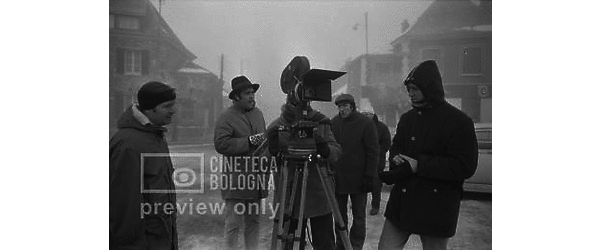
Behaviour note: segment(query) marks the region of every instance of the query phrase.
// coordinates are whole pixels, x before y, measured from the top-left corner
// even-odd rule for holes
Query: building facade
[[[407,31],[391,43],[393,47],[393,53],[401,57],[402,75],[406,76],[410,70],[421,62],[430,59],[436,60],[441,73],[447,100],[470,116],[475,122],[492,123],[492,0],[439,0],[432,3],[429,7]]]
[[[135,102],[138,89],[145,83],[149,81],[162,81],[176,88],[178,96],[177,114],[169,129],[168,138],[172,141],[178,141],[183,138],[192,139],[200,138],[214,122],[214,112],[222,106],[221,100],[206,97],[221,95],[222,80],[212,73],[193,63],[196,56],[186,48],[149,0],[110,0],[109,9],[110,20],[109,43],[109,132],[111,136],[116,130],[116,124],[119,117],[125,109]]]

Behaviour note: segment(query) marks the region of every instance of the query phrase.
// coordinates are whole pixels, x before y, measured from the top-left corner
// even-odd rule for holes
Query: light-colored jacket
[[[250,155],[258,148],[250,144],[248,137],[252,135],[265,132],[265,123],[263,114],[257,106],[248,111],[243,111],[239,107],[232,105],[221,114],[216,122],[214,134],[214,146],[217,152],[223,155],[224,159],[224,163],[221,174],[226,175],[220,179],[228,181],[221,183],[221,193],[223,199],[258,199],[267,197],[268,194],[267,185],[255,185],[258,183],[268,183],[268,172],[256,171],[257,168],[251,166],[253,160],[247,160]],[[248,185],[250,181],[253,182],[252,186]],[[236,163],[241,165],[235,167]]]

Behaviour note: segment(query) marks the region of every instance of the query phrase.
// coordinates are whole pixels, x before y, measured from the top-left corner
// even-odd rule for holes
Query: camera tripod
[[[302,234],[304,227],[305,214],[306,194],[307,182],[309,171],[317,170],[322,185],[325,192],[329,207],[332,209],[334,220],[338,226],[336,229],[341,237],[345,249],[352,249],[347,229],[343,220],[336,200],[334,196],[334,187],[331,174],[327,164],[323,163],[321,159],[317,156],[316,152],[309,150],[303,153],[284,156],[284,161],[280,180],[278,181],[277,190],[280,190],[279,201],[279,207],[274,223],[271,248],[273,250],[286,249],[304,249],[305,243],[305,239]],[[290,168],[289,163],[293,167],[294,175],[292,182],[292,188],[288,191],[288,179]],[[291,228],[291,223],[296,213],[298,209],[298,219],[296,228]],[[300,206],[294,206],[298,188],[300,186]],[[288,192],[291,193],[288,199]],[[289,200],[289,204],[285,203]]]

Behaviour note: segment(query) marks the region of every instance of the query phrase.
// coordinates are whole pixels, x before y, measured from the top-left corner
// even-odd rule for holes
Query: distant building
[[[492,0],[463,0],[457,1],[439,0],[432,3],[428,8],[408,30],[392,42],[393,53],[401,57],[402,76],[406,76],[411,68],[423,60],[432,59],[436,60],[442,75],[447,100],[465,112],[476,122],[491,123],[492,119]]]
[[[147,0],[110,0],[109,9],[110,20],[109,45],[109,129],[110,136],[116,131],[116,122],[123,111],[136,100],[137,91],[142,84],[154,80],[162,81],[177,88],[178,100],[177,109],[178,113],[170,127],[168,135],[169,140],[178,141],[185,139],[195,141],[206,134],[214,124],[215,113],[220,113],[222,109],[222,102],[220,98],[222,90],[223,82],[214,74],[192,62],[197,57],[187,49],[171,29],[153,5]]]

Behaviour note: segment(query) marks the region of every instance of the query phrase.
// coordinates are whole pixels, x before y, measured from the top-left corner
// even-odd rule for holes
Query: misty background
[[[223,75],[225,92],[229,92],[231,78],[241,74],[246,75],[252,81],[262,85],[257,94],[257,106],[263,110],[267,124],[279,115],[279,108],[284,102],[284,95],[279,88],[279,80],[282,70],[295,55],[303,55],[308,57],[312,68],[341,70],[345,62],[367,53],[366,39],[368,42],[368,54],[390,53],[392,48],[390,43],[402,34],[401,24],[405,18],[412,25],[432,1],[397,1],[323,2],[311,1],[307,2],[249,1],[240,2],[230,1],[163,0],[150,0],[171,28],[187,48],[198,57],[194,62],[216,74],[220,75],[221,53],[224,58]],[[367,18],[367,30],[364,29]],[[231,105],[227,101],[224,106]]]

